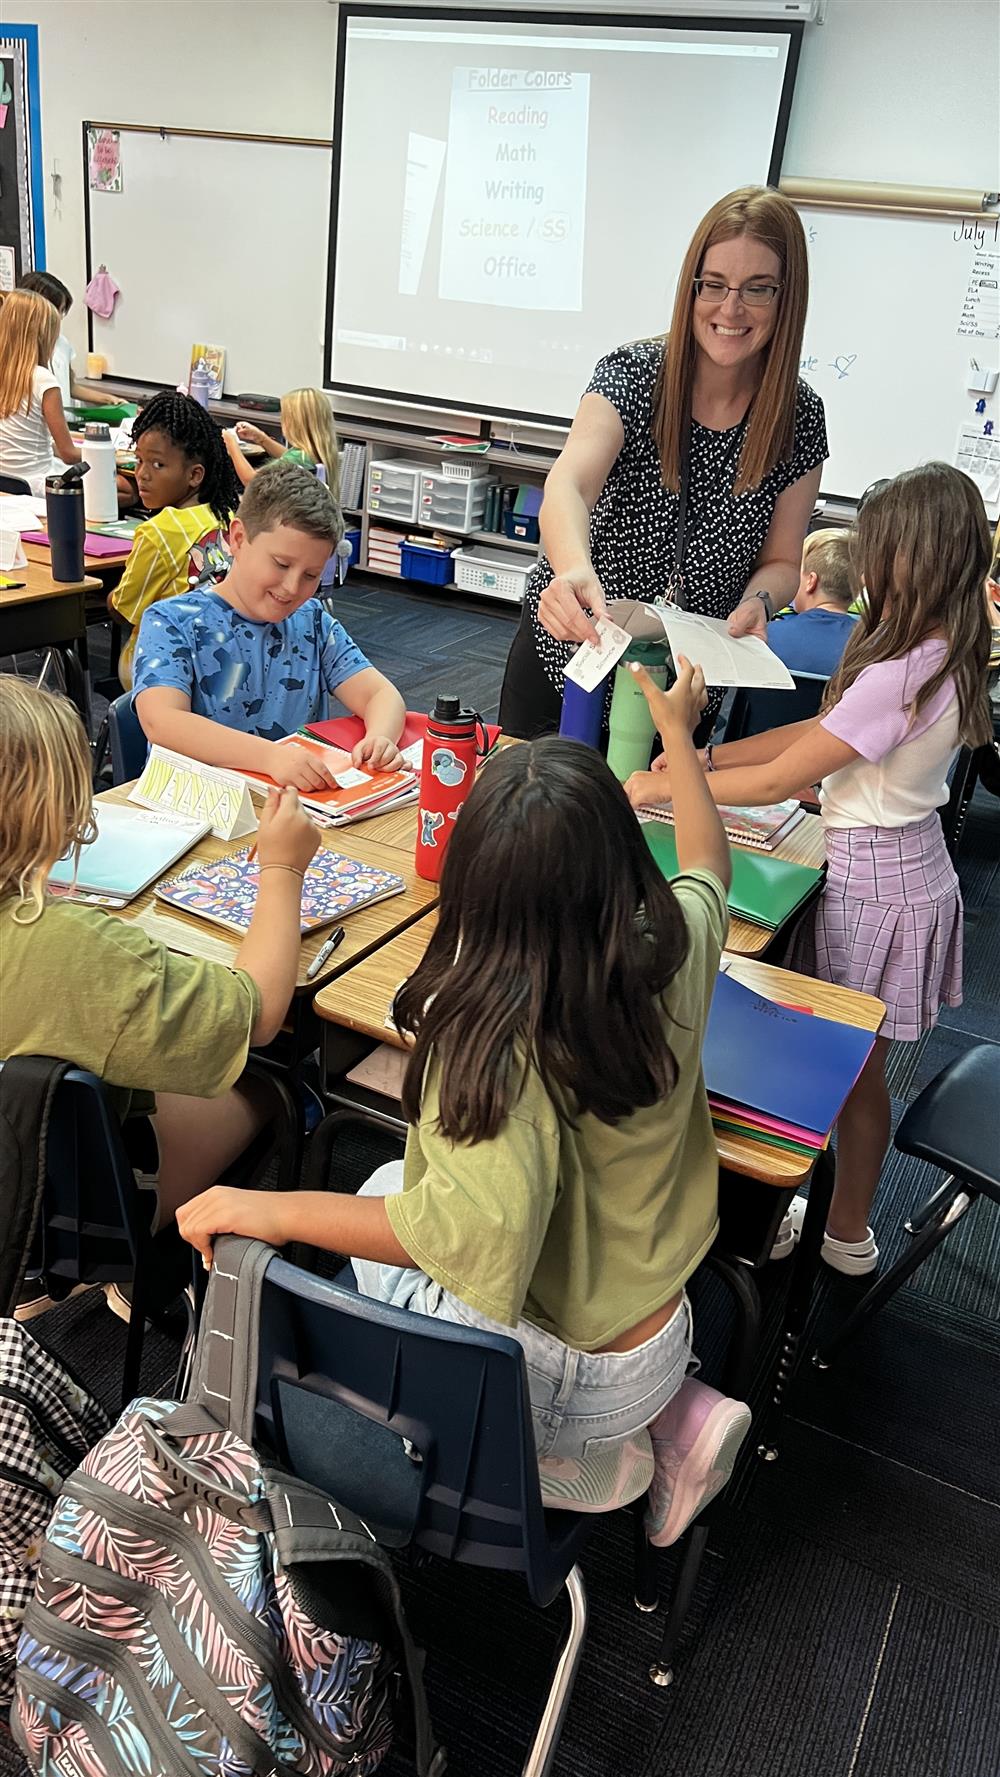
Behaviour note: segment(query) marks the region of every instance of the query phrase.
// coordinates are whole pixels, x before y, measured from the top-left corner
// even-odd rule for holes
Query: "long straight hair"
[[[991,558],[991,537],[982,497],[970,477],[944,462],[932,462],[902,473],[870,497],[859,514],[855,542],[855,570],[866,590],[858,623],[824,698],[824,709],[830,709],[868,666],[900,658],[929,637],[942,634],[947,644],[942,664],[917,692],[911,711],[911,720],[935,695],[949,676],[954,679],[958,703],[960,739],[969,746],[985,745],[993,734],[985,686],[992,633],[985,596]]]
[[[747,186],[720,199],[700,222],[689,245],[679,276],[667,345],[654,396],[652,433],[660,455],[663,484],[676,493],[679,489],[683,434],[690,421],[697,349],[693,333],[694,283],[710,247],[746,235],[777,254],[783,287],[776,297],[778,316],[774,332],[763,349],[763,373],[750,413],[733,487],[736,494],[758,486],[779,460],[790,460],[793,453],[798,374],[808,298],[808,265],[804,230],[794,206],[776,190]]]
[[[328,488],[339,505],[340,499],[339,447],[330,403],[323,391],[313,388],[301,388],[286,393],[281,399],[281,421],[286,440],[292,447],[306,451],[315,464],[324,464]]]
[[[89,749],[80,715],[70,702],[11,675],[0,675],[0,896],[16,895],[15,920],[29,925],[43,912],[45,884],[53,864],[72,846],[77,850],[94,837]]]
[[[609,1125],[669,1095],[677,1076],[659,999],[687,955],[687,932],[680,906],[653,861],[624,792],[598,753],[580,743],[551,736],[505,750],[485,767],[460,814],[445,858],[438,925],[420,965],[396,996],[393,1018],[416,1039],[401,1098],[408,1121],[418,1121],[426,1069],[432,1053],[440,1066],[439,1125],[453,1141],[477,1142],[493,1137],[514,1107],[528,1067],[536,1068],[558,1115],[570,1122],[588,1111]]]
[[[18,288],[7,294],[0,309],[0,418],[6,418],[29,407],[35,370],[40,365],[48,366],[59,334],[60,317],[52,303],[36,293]]]

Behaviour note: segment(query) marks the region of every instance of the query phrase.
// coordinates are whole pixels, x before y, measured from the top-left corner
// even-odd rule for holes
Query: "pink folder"
[[[86,533],[84,544],[85,555],[93,557],[120,556],[129,552],[132,546],[132,539],[125,537],[106,536],[94,533]],[[46,531],[23,532],[23,541],[49,546],[49,537]]]

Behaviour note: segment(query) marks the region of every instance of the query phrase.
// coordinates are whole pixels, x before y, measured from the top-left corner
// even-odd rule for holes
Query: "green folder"
[[[822,876],[822,869],[788,861],[772,855],[734,846],[731,850],[732,880],[728,895],[729,906],[732,913],[769,930],[777,930],[799,909],[815,890]],[[643,823],[643,831],[648,846],[661,871],[668,880],[679,873],[675,830],[671,824],[654,820]]]

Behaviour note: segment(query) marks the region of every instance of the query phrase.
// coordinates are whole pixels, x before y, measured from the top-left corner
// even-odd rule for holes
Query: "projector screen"
[[[581,23],[571,15],[397,12],[340,5],[326,353],[329,387],[343,393],[558,423],[571,418],[597,358],[623,341],[665,331],[679,268],[693,226],[714,201],[739,185],[777,182],[801,30],[795,23],[691,26],[630,18]]]

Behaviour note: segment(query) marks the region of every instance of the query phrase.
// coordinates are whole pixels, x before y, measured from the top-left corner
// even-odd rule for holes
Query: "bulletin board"
[[[12,288],[25,271],[44,268],[45,254],[37,26],[4,25],[0,27],[0,290]]]

